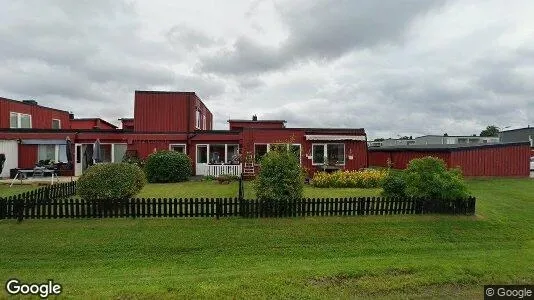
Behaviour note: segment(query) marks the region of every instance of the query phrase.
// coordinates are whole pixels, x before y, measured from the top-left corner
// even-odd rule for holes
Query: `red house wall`
[[[398,169],[405,169],[410,161],[413,159],[426,157],[429,156],[437,157],[445,161],[445,162],[449,168],[451,166],[450,161],[451,160],[449,152],[434,152],[426,151],[428,152],[418,151],[369,151],[369,166],[386,167],[388,166],[387,161],[389,157],[392,164],[391,168]]]
[[[153,92],[135,91],[134,114],[134,127],[136,132],[184,132],[188,131],[188,126],[191,122],[188,118],[190,117],[189,113],[189,98],[192,93],[158,92]]]
[[[251,121],[247,122],[239,121],[231,121],[230,120],[229,125],[230,130],[238,130],[242,128],[261,128],[280,129],[285,127],[285,126],[283,122],[273,121]]]
[[[502,147],[492,147],[462,150],[452,152],[452,166],[461,166],[464,176],[509,176],[528,177],[530,174],[529,159],[530,161],[530,147],[527,143],[523,145],[517,145]]]
[[[0,128],[10,128],[10,112],[14,112],[26,114],[30,114],[32,122],[32,129],[52,129],[52,119],[59,119],[61,124],[61,129],[70,128],[69,112],[44,107],[37,105],[32,105],[21,102],[0,97]]]
[[[112,130],[117,128],[99,119],[74,119],[70,121],[71,125],[70,129],[94,129],[95,127],[99,129],[108,130]]]

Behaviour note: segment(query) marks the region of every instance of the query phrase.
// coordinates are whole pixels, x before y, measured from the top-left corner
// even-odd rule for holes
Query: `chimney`
[[[253,115],[252,117],[252,121],[257,121],[258,120],[256,115]]]
[[[22,102],[26,104],[32,105],[36,105],[38,104],[37,101],[33,100],[23,100]]]
[[[71,113],[69,113],[69,119],[72,120],[74,119],[74,115],[71,111]]]

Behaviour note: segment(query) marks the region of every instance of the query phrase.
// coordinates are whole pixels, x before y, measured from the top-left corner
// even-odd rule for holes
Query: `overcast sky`
[[[288,127],[335,127],[366,128],[369,138],[448,133],[449,135],[478,134],[487,125],[516,128],[534,124],[534,0],[360,0],[230,0],[226,1],[116,0],[69,1],[65,0],[0,0],[0,65],[0,96],[16,99],[36,99],[40,104],[71,111],[78,117],[100,117],[115,123],[119,117],[133,117],[133,91],[151,89],[196,92],[214,113],[215,129],[226,129],[228,118],[249,118],[255,113],[259,118],[286,119]]]

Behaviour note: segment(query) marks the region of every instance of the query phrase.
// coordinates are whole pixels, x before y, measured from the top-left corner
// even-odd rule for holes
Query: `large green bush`
[[[382,195],[388,197],[401,197],[401,198],[406,196],[406,184],[405,180],[403,176],[404,174],[402,171],[390,170],[382,181],[382,186],[383,190]]]
[[[304,173],[300,165],[299,159],[291,151],[285,150],[285,147],[279,147],[280,149],[270,151],[260,161],[261,164],[259,173],[254,184],[256,195],[259,200],[275,201],[280,202],[285,202],[302,198],[304,185]]]
[[[148,181],[152,183],[163,183],[187,181],[192,174],[192,161],[186,154],[173,151],[162,150],[152,154],[147,157],[145,165],[145,170]]]
[[[441,159],[434,157],[426,157],[424,158],[411,160],[407,168],[404,172],[403,177],[406,183],[406,188],[405,192],[409,196],[431,199],[451,200],[468,197],[467,187],[463,179],[462,172],[458,169],[447,170],[445,162]]]
[[[125,163],[103,163],[94,165],[87,169],[83,175],[78,179],[76,188],[78,194],[82,199],[91,200],[117,200],[129,198],[135,196],[143,187],[146,183],[145,173],[140,168],[134,165]]]

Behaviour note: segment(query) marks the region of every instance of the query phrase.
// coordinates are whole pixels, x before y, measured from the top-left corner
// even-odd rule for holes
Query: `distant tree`
[[[409,136],[404,136],[399,139],[401,140],[408,140],[413,139]]]
[[[378,142],[386,140],[383,138],[377,138],[373,140],[377,142]]]
[[[487,126],[486,129],[482,130],[480,134],[481,137],[497,137],[499,132],[499,131],[498,127],[494,125],[489,125],[491,126]]]
[[[442,136],[447,137],[448,135],[448,133],[444,133],[444,135]]]

